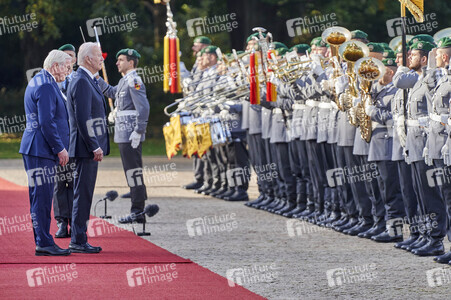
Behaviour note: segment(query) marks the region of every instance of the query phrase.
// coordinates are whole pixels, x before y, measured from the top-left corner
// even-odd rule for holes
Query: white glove
[[[335,82],[335,89],[337,94],[339,94],[343,93],[347,85],[348,81],[348,80],[346,75],[338,76]]]
[[[326,90],[331,91],[333,90],[335,86],[334,85],[334,80],[332,79],[328,79],[330,80],[325,80],[321,81],[320,85],[321,85],[322,90]]]
[[[447,144],[446,144],[442,147],[441,152],[443,159],[445,165],[451,165],[451,161],[449,153],[449,148]]]
[[[184,110],[186,103],[185,105],[185,101],[181,101],[178,105],[178,109],[182,110],[183,108]]]
[[[141,139],[141,134],[136,133],[138,132],[133,131],[130,136],[129,141],[130,139],[132,148],[137,148],[139,146]]]
[[[344,105],[347,95],[346,97],[345,93],[344,93],[340,94],[340,95],[338,99],[339,103],[341,107],[344,107]]]
[[[404,147],[403,151],[403,155],[405,158],[406,163],[409,164],[411,163],[411,161],[409,157],[408,156],[407,151]]]
[[[352,101],[353,106],[356,106],[359,102],[360,104],[361,100],[360,97],[352,97],[353,100]]]
[[[356,113],[356,107],[354,106],[349,109],[349,114],[352,120],[351,121],[355,124],[357,120]]]
[[[399,115],[397,120],[397,124],[396,128],[400,143],[403,148],[405,148],[406,144],[406,138],[407,140],[404,124],[404,116],[400,115]]]
[[[451,126],[451,118],[449,118],[447,122],[447,124]]]
[[[441,121],[442,125],[446,125],[447,124],[449,119],[449,115],[447,114],[442,114],[441,117]]]
[[[323,72],[324,74],[324,71],[320,63],[319,63],[315,61],[312,64],[312,70],[314,74],[318,76],[322,74]]]
[[[331,103],[332,109],[333,110],[338,110],[338,107],[334,100],[333,100],[329,103]]]
[[[110,124],[114,124],[115,123],[115,119],[117,114],[117,106],[113,111],[109,113],[108,120]]]
[[[427,147],[426,146],[423,150],[422,157],[424,157],[425,162],[428,166],[432,166],[432,160],[429,155],[429,152]]]
[[[219,115],[222,120],[227,120],[227,119],[229,115],[229,111],[225,110],[221,110],[219,114]]]
[[[370,105],[367,103],[366,102],[365,108],[365,112],[367,116],[371,116],[373,112],[376,108],[374,105]]]

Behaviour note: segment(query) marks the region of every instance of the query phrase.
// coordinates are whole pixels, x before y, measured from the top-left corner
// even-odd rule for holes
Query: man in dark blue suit
[[[54,182],[59,178],[55,176],[58,163],[62,166],[66,165],[69,159],[67,149],[69,145],[69,131],[68,116],[64,97],[58,87],[57,82],[61,82],[67,77],[70,60],[70,56],[60,50],[52,50],[44,61],[44,67],[29,83],[25,92],[24,102],[26,115],[26,128],[21,141],[20,152],[23,156],[24,163],[28,178],[29,186],[30,210],[33,225],[36,248],[35,256],[61,256],[70,254],[69,249],[62,249],[55,244],[53,238],[49,232],[51,220],[51,211]]]
[[[75,160],[77,176],[74,180],[74,197],[71,230],[71,242],[69,246],[70,252],[85,253],[97,253],[101,251],[101,247],[94,247],[88,243],[86,234],[98,168],[98,162],[102,161],[104,155],[109,155],[109,138],[106,119],[106,105],[96,77],[98,71],[102,68],[103,58],[100,48],[97,44],[89,42],[81,45],[79,49],[78,58],[79,68],[73,77],[67,91],[67,102],[70,126],[70,139],[69,156]]]

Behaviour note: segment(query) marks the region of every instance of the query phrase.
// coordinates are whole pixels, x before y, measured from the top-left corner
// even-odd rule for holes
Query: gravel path
[[[256,293],[270,299],[449,299],[451,292],[451,266],[444,266],[434,263],[431,258],[420,258],[401,250],[395,249],[392,244],[378,244],[369,240],[349,236],[312,225],[246,207],[242,202],[232,203],[195,194],[179,187],[192,180],[191,161],[178,157],[170,161],[163,157],[145,157],[145,180],[152,183],[147,185],[149,198],[146,204],[157,203],[161,211],[149,221],[149,226],[152,236],[146,238],[155,244],[205,267],[220,275],[228,278]],[[121,194],[127,191],[126,181],[119,158],[106,158],[100,165],[94,200],[100,199],[108,190],[115,189]],[[0,160],[0,176],[21,185],[27,185],[22,160]],[[109,203],[109,214],[113,215],[112,223],[129,211],[130,203],[128,199],[118,199]],[[257,196],[256,184],[252,183],[250,189],[251,199]],[[103,213],[103,204],[97,208],[97,214]],[[448,241],[445,247],[451,247]]]

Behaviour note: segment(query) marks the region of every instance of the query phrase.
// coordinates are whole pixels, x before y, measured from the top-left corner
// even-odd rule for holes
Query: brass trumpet
[[[353,108],[352,99],[358,96],[358,90],[356,86],[356,75],[354,71],[354,67],[356,62],[360,59],[369,55],[369,49],[364,43],[357,41],[349,41],[340,45],[339,52],[340,56],[347,62],[347,70],[346,75],[348,76],[349,82],[347,90],[345,91],[346,95],[347,93],[346,102],[342,104],[344,110],[347,111],[348,115],[349,122],[354,126],[358,126],[358,123],[349,115],[349,111],[352,106]]]
[[[370,93],[373,82],[377,80],[383,76],[385,72],[385,67],[381,61],[375,58],[370,57],[366,57],[358,60],[355,66],[355,73],[360,77],[361,81],[360,85],[362,93],[362,97],[361,102],[359,102],[356,108],[356,117],[360,125],[361,138],[368,143],[370,142],[372,133],[372,122],[370,116],[366,115],[365,108],[366,104],[372,101]]]
[[[331,52],[332,56],[330,59],[333,61],[334,56],[336,59],[334,65],[333,79],[339,77],[342,73],[341,66],[339,63],[339,47],[344,43],[351,39],[351,33],[347,28],[336,26],[338,27],[331,27],[325,30],[322,35],[322,40],[326,43],[330,45]],[[344,111],[344,109],[340,103],[338,97],[338,95],[334,92],[333,94],[334,100],[339,110]]]

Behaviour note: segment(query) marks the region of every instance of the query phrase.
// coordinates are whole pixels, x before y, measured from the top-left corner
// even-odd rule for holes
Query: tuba
[[[339,51],[340,56],[347,62],[347,74],[349,81],[348,88],[345,92],[348,96],[346,97],[347,101],[342,104],[344,109],[344,110],[348,112],[349,121],[352,125],[356,126],[358,125],[349,114],[349,109],[353,106],[352,99],[358,96],[358,90],[356,84],[357,83],[356,76],[354,70],[355,63],[360,59],[369,55],[369,50],[367,46],[363,43],[358,41],[348,41],[340,46]]]
[[[342,72],[341,67],[339,63],[339,47],[344,43],[351,39],[351,33],[347,28],[341,27],[335,26],[337,27],[331,27],[325,30],[322,34],[322,40],[326,43],[330,45],[331,52],[332,56],[332,60],[334,63],[334,68],[333,77],[334,79],[340,76]],[[338,95],[334,92],[334,100],[337,106],[340,110],[344,111],[344,109],[341,105],[338,100]]]
[[[372,131],[372,122],[370,116],[366,115],[365,108],[366,104],[372,101],[370,93],[373,82],[377,80],[383,76],[385,72],[385,67],[381,61],[375,58],[370,57],[366,57],[358,60],[355,66],[355,72],[361,80],[360,89],[361,87],[362,95],[361,102],[358,103],[356,109],[356,117],[360,126],[361,136],[362,139],[369,143],[371,139]]]

